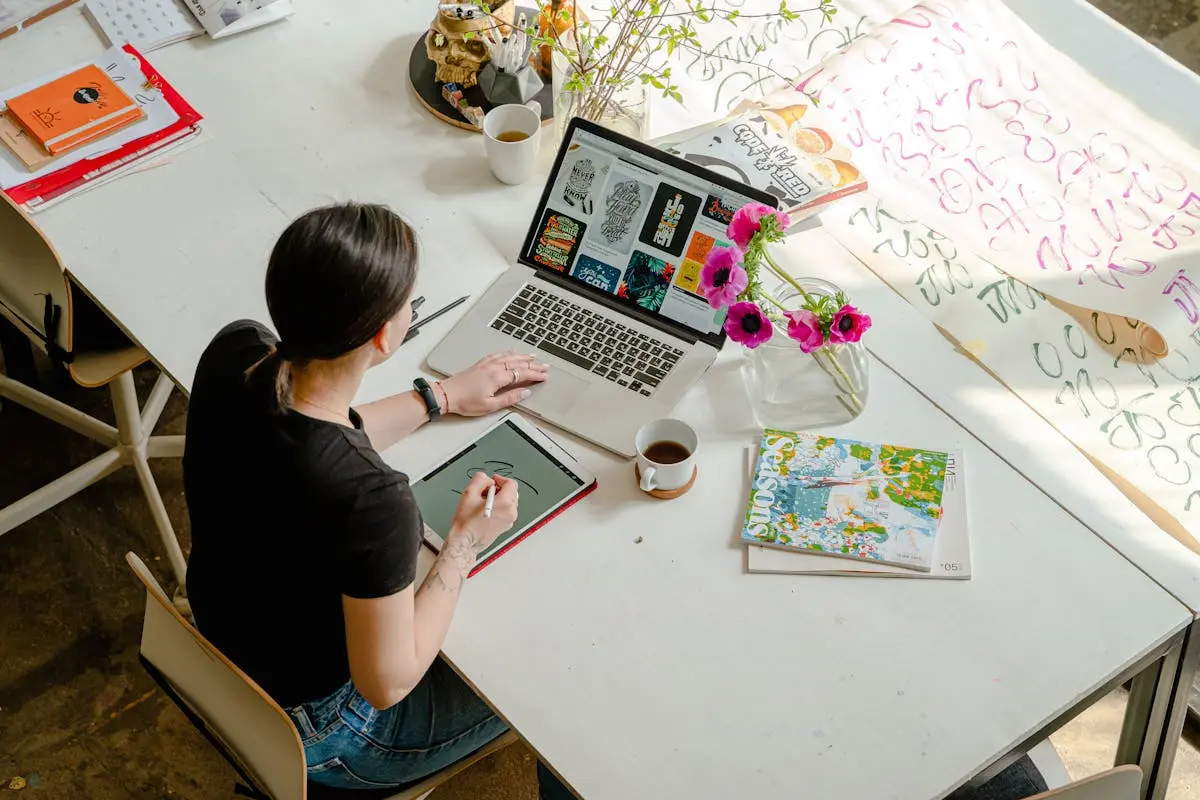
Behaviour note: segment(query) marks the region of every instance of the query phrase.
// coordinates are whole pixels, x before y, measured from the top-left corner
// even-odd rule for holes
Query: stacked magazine
[[[962,454],[768,429],[749,454],[750,489],[741,541],[747,546],[747,569],[751,572],[799,573],[854,576],[970,579],[971,567]]]
[[[788,88],[756,100],[742,100],[728,117],[711,124],[682,131],[657,140],[654,144],[664,150],[777,197],[780,209],[788,213],[794,225],[837,199],[867,190],[867,182],[852,161],[849,149],[831,137],[820,112],[804,93]]]

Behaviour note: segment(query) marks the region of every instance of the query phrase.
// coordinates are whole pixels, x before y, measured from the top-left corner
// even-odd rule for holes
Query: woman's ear
[[[372,340],[375,346],[380,353],[385,356],[390,356],[392,349],[390,341],[390,336],[392,329],[392,323],[390,320],[384,324],[375,335]]]

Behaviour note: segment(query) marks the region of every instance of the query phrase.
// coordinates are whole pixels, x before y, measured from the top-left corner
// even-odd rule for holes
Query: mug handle
[[[542,108],[540,103],[536,100],[529,100],[525,105],[535,113],[540,119],[542,114]]]
[[[653,467],[648,467],[641,473],[640,488],[643,492],[649,492],[654,489],[653,480],[657,470]]]

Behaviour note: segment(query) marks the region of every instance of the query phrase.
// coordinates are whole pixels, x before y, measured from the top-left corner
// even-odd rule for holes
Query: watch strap
[[[430,421],[434,420],[440,417],[442,412],[436,396],[433,389],[427,380],[423,378],[418,378],[413,381],[413,386],[424,402]]]

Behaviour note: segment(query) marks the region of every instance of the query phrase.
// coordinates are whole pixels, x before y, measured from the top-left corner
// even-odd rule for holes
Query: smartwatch
[[[434,391],[428,381],[423,378],[418,378],[413,381],[413,386],[424,402],[430,421],[438,419],[442,413],[441,409]]]

